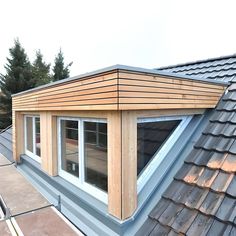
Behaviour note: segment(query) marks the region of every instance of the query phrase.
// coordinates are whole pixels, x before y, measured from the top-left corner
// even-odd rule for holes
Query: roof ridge
[[[157,70],[169,69],[177,67],[192,65],[197,64],[209,62],[225,59],[230,58],[236,58],[236,53],[234,53],[234,54],[222,56],[209,58],[205,59],[201,59],[194,61],[179,63],[167,66],[157,67],[159,68],[153,68]]]

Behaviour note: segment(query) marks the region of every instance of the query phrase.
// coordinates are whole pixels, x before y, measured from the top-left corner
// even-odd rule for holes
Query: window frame
[[[165,157],[171,149],[180,136],[187,126],[191,120],[193,116],[164,116],[166,117],[145,118],[138,118],[137,121],[137,125],[138,123],[159,122],[163,121],[182,120],[173,132],[162,145],[159,151],[156,152],[149,163],[145,167],[140,176],[137,176],[137,192],[140,193],[143,188],[149,180],[156,170],[160,164],[161,164]]]
[[[58,149],[58,172],[59,176],[60,176],[71,183],[77,187],[90,194],[101,201],[107,204],[108,202],[108,192],[106,192],[90,184],[85,181],[85,167],[84,162],[85,164],[84,145],[84,122],[95,122],[104,123],[108,124],[106,119],[95,118],[91,118],[69,117],[58,117],[57,120],[57,127],[58,133],[57,137]],[[78,151],[79,157],[78,155],[79,167],[79,177],[74,176],[71,174],[62,169],[61,142],[61,121],[63,120],[68,120],[77,121],[78,123]],[[108,155],[107,157],[107,162],[108,160]],[[107,174],[108,176],[108,171]]]
[[[36,161],[40,163],[42,162],[41,157],[36,154],[36,118],[39,118],[40,120],[40,115],[24,115],[24,146],[25,154],[30,157]],[[27,148],[27,143],[28,139],[27,134],[27,118],[32,118],[32,122],[33,136],[33,152],[29,151]],[[40,134],[40,140],[41,138],[41,132]],[[41,143],[41,140],[40,141]]]

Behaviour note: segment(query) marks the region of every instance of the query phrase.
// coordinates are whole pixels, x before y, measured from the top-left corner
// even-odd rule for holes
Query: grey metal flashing
[[[232,55],[227,55],[218,57],[214,57],[206,59],[202,59],[194,61],[187,62],[174,64],[175,65],[164,66],[156,68],[153,69],[160,70],[171,69],[177,67],[187,66],[197,64],[209,62],[212,62],[225,59],[236,58],[236,54],[230,54]]]
[[[88,77],[105,73],[109,73],[113,71],[119,71],[119,70],[131,72],[136,72],[140,73],[149,74],[166,77],[177,78],[185,80],[198,81],[200,81],[206,83],[224,85],[228,85],[228,83],[226,82],[208,79],[196,78],[191,76],[183,75],[178,74],[169,72],[164,72],[159,70],[153,69],[148,69],[144,68],[121,65],[117,64],[119,65],[116,65],[97,70],[83,74],[73,77],[54,82],[44,85],[18,93],[12,95],[12,97],[14,97],[28,93],[39,90],[49,87],[51,87],[62,84],[67,83],[71,81],[83,79],[87,79],[85,78]]]

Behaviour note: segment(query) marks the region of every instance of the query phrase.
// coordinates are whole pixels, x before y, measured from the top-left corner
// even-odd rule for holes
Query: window
[[[96,119],[65,118],[58,118],[59,138],[59,175],[88,192],[89,192],[103,201],[107,201],[107,125],[104,120]]]
[[[25,116],[25,152],[26,154],[34,159],[39,162],[41,161],[40,154],[41,156],[40,139],[40,118],[36,116]]]
[[[140,191],[147,181],[149,179],[170,149],[186,127],[192,117],[162,117],[160,118],[153,118],[139,119],[137,126],[137,164],[138,186],[138,191]]]

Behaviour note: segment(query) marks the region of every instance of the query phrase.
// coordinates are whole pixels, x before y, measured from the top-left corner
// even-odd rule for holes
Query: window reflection
[[[170,121],[160,121],[152,122],[138,123],[137,128],[137,149],[138,147],[137,154],[137,175],[141,175],[140,174],[151,160],[152,160],[155,154],[160,150],[162,146],[168,138],[173,132],[182,120],[172,120]]]
[[[85,121],[84,124],[84,152],[85,168],[84,166],[85,172],[85,181],[107,192],[107,123],[89,122]]]
[[[79,163],[78,142],[78,121],[66,120],[61,120],[61,168],[65,171],[75,176],[79,177]]]

